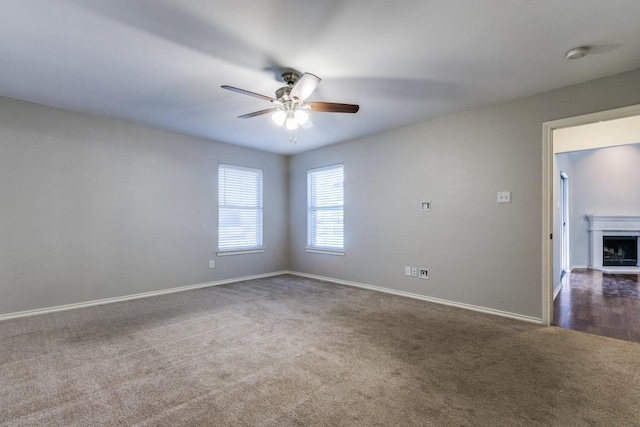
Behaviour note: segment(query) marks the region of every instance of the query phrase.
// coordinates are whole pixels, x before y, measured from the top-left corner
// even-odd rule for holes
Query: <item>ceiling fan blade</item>
[[[309,107],[313,111],[323,112],[344,113],[355,113],[359,111],[359,105],[349,104],[334,103],[322,102],[311,102],[309,103],[305,103],[304,105]]]
[[[277,111],[279,109],[277,108],[270,108],[268,109],[262,110],[251,113],[250,113],[243,115],[237,117],[239,118],[249,118],[258,116],[266,114]]]
[[[277,102],[277,100],[271,97],[270,97],[249,91],[231,86],[226,85],[222,85],[221,88],[225,89],[242,94],[248,95],[251,96],[265,100],[273,103]]]
[[[320,78],[310,73],[304,73],[293,87],[291,90],[290,95],[292,98],[296,98],[301,101],[304,101],[317,87],[321,80]]]

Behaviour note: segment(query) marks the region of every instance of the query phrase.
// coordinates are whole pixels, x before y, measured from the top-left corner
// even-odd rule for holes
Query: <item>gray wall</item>
[[[343,143],[296,155],[290,158],[290,270],[372,285],[541,318],[542,158],[542,122],[640,103],[640,70],[632,72],[561,89],[514,101],[420,123],[377,135]],[[339,162],[345,164],[345,235],[346,255],[342,257],[304,252],[306,236],[306,169]],[[403,276],[404,265],[431,268],[431,279],[427,281]],[[496,205],[496,191],[509,190],[513,192],[512,204]],[[424,213],[418,209],[420,200],[432,200],[432,212]]]
[[[640,70],[514,101],[408,126],[389,132],[296,155],[289,158],[7,99],[0,101],[0,314],[126,295],[287,269],[389,288],[540,318],[541,314],[541,129],[545,121],[640,103]],[[261,168],[265,171],[265,254],[215,258],[217,215],[216,182],[218,162]],[[306,169],[342,162],[345,166],[346,221],[346,255],[342,257],[306,253]],[[431,268],[431,279],[427,281],[403,276],[404,265]],[[513,191],[512,204],[496,205],[496,191]],[[418,209],[421,200],[432,200],[432,211],[426,214]],[[208,259],[216,259],[216,269],[207,269]]]
[[[561,155],[570,159],[572,166],[573,174],[570,180],[571,184],[571,202],[570,243],[571,262],[572,266],[587,266],[589,262],[589,224],[585,214],[631,214],[640,215],[640,144],[622,146],[588,150],[569,153]]]
[[[84,115],[0,97],[0,314],[120,296],[218,280],[283,270],[287,268],[288,240],[287,159],[281,156]],[[216,258],[217,240],[217,167],[219,162],[264,169],[265,233],[266,253]],[[208,269],[208,259],[216,259],[216,269]]]

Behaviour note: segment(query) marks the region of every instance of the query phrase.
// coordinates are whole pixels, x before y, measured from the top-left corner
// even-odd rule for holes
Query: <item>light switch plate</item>
[[[511,203],[511,191],[501,191],[497,193],[497,203]]]

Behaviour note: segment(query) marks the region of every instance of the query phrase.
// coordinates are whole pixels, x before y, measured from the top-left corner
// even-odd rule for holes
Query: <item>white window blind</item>
[[[218,247],[220,252],[248,250],[263,248],[263,187],[262,170],[239,167],[230,165],[220,164],[218,180],[219,213],[218,236]]]
[[[344,249],[344,228],[343,224],[344,208],[344,187],[343,164],[317,169],[309,170],[307,186],[308,192],[308,220],[307,224],[308,232],[308,247],[315,249],[340,250]]]

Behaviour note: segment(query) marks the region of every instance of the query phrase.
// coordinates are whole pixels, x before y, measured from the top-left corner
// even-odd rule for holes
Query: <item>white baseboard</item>
[[[510,318],[536,324],[542,324],[542,319],[534,317],[478,306],[426,296],[418,294],[381,287],[355,282],[298,272],[292,271],[288,271],[289,274],[314,279],[350,286],[412,298],[440,304],[498,316]]]
[[[575,269],[587,269],[590,267],[586,265],[572,265],[571,267],[571,271],[573,271]]]
[[[178,287],[148,292],[71,304],[4,314],[0,315],[0,321],[82,308],[162,295],[220,285],[287,274],[315,279],[392,294],[465,309],[514,319],[538,324],[542,324],[542,319],[468,304],[462,303],[381,287],[310,274],[292,271],[280,271],[270,273],[241,277]]]
[[[162,295],[214,286],[216,286],[238,282],[287,274],[288,270],[255,275],[228,279],[198,284],[182,286],[178,287],[118,297],[109,298],[65,305],[51,307],[4,314],[0,315],[0,321],[50,313],[113,303]]]
[[[561,291],[563,287],[563,283],[562,281],[560,282],[554,286],[553,295],[553,300],[555,300],[560,291]]]

